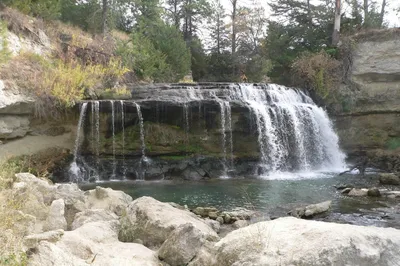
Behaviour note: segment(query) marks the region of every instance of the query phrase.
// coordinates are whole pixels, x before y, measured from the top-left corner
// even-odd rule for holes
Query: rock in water
[[[119,239],[126,242],[131,242],[135,239],[142,239],[145,245],[150,247],[159,246],[167,239],[171,232],[181,225],[188,223],[192,224],[204,234],[206,239],[213,241],[218,240],[219,238],[215,231],[202,220],[192,213],[188,211],[180,210],[173,207],[169,204],[160,202],[150,197],[141,197],[130,203],[125,216],[121,220],[121,228],[119,234]]]
[[[196,255],[205,241],[204,236],[200,230],[196,228],[191,224],[183,224],[174,230],[160,248],[158,254],[159,259],[164,261],[173,266],[187,265]]]
[[[368,189],[362,188],[363,189],[359,189],[353,188],[353,190],[352,188],[348,194],[348,196],[359,197],[363,197],[368,195]]]
[[[316,215],[321,214],[328,211],[330,208],[332,202],[330,201],[326,201],[316,204],[312,204],[302,208],[295,208],[297,209],[291,211],[290,214],[295,217],[303,218],[307,218],[312,217]]]
[[[381,195],[380,190],[377,188],[372,188],[368,189],[368,196],[373,197],[380,197]]]
[[[400,179],[396,174],[390,173],[382,173],[380,174],[379,175],[379,181],[381,184],[392,185],[400,185]]]
[[[53,201],[50,207],[50,210],[48,218],[47,218],[43,229],[47,231],[60,229],[67,230],[67,222],[64,215],[65,215],[65,206],[64,201],[63,199],[59,199]]]
[[[215,245],[216,261],[210,260],[203,265],[211,266],[234,265],[250,265],[254,266],[277,265],[316,265],[320,266],[327,265],[352,265],[356,266],[375,265],[397,265],[400,258],[400,230],[389,228],[382,228],[359,226],[313,221],[308,221],[291,217],[286,217],[271,221],[258,223],[233,231]]]

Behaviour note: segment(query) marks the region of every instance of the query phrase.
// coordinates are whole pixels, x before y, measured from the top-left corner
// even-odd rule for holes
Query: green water
[[[352,184],[357,187],[371,187],[378,183],[374,175],[362,177],[352,175],[336,176],[324,174],[320,178],[296,180],[273,180],[251,179],[222,179],[206,181],[124,181],[106,182],[94,184],[87,184],[80,186],[84,189],[92,189],[97,185],[123,191],[135,198],[143,196],[149,196],[164,202],[174,202],[192,208],[198,206],[214,206],[221,210],[230,210],[236,207],[244,207],[254,209],[274,217],[283,216],[291,209],[295,207],[329,200],[333,201],[331,214],[335,217],[339,214],[352,214],[346,219],[353,219],[354,213],[363,214],[367,210],[387,206],[387,203],[373,198],[353,198],[340,194],[334,186],[340,184]]]

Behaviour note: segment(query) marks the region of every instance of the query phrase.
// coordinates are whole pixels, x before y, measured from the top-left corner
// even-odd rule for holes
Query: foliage
[[[11,53],[8,48],[7,33],[7,26],[5,22],[0,21],[0,63],[1,64],[5,63],[10,59]]]
[[[4,0],[5,4],[17,9],[26,14],[32,15],[38,17],[48,20],[52,19],[56,19],[60,17],[61,5],[61,0],[39,0],[41,1],[33,0]]]
[[[390,138],[387,143],[387,148],[390,150],[395,150],[399,148],[400,148],[400,138],[398,137],[392,137],[394,138]]]
[[[338,87],[341,81],[340,62],[328,55],[324,50],[314,54],[307,52],[303,54],[293,63],[293,67],[294,79],[293,83],[299,86],[299,87],[308,88],[312,90],[320,97],[325,100],[329,99],[331,100],[335,100],[335,91]]]
[[[150,81],[149,80],[153,79],[156,81],[168,80],[171,76],[172,70],[170,66],[166,62],[166,56],[160,51],[156,49],[151,41],[141,33],[136,32],[131,34],[131,40],[128,42],[120,42],[117,49],[116,53],[121,57],[123,64],[135,72],[136,75],[141,79]]]

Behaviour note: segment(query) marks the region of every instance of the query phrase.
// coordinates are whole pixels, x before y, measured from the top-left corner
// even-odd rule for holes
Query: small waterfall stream
[[[115,107],[113,99],[111,102],[110,100],[111,106],[112,124],[112,145],[113,165],[112,179],[115,179],[116,177],[116,167],[117,169],[116,160],[116,149],[115,132]]]
[[[77,164],[77,159],[79,150],[81,130],[84,124],[87,107],[87,102],[83,103],[82,104],[80,108],[80,114],[77,129],[75,143],[74,150],[74,154],[73,161],[70,166],[69,169],[70,178],[76,182],[80,181],[81,174],[81,170]]]
[[[121,111],[121,119],[122,137],[122,148],[123,166],[122,164],[123,179],[126,179],[126,170],[125,153],[125,118],[124,107],[124,103],[121,99],[120,103]]]

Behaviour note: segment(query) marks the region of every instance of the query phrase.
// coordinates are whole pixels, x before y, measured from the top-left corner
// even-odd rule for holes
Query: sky
[[[400,14],[398,14],[392,9],[400,7],[400,1],[398,0],[386,0],[387,2],[387,13],[385,16],[385,21],[389,23],[389,27],[400,27]],[[265,8],[267,17],[270,15],[270,12],[268,4],[269,1],[275,1],[273,0],[237,0],[240,7],[241,6],[251,6],[253,2],[257,2]],[[230,0],[220,0],[222,4],[226,9],[229,12],[228,10],[231,10],[231,5]],[[382,0],[378,0],[379,3]]]

